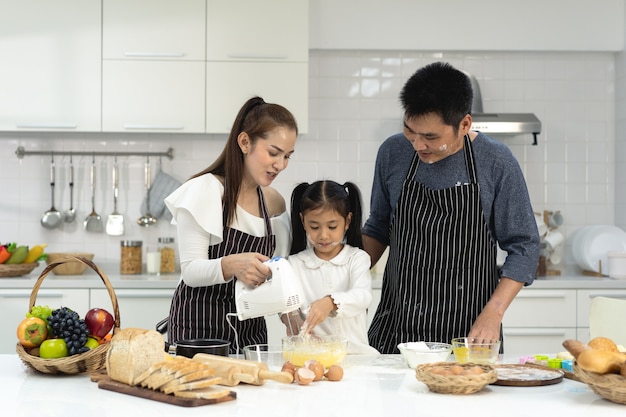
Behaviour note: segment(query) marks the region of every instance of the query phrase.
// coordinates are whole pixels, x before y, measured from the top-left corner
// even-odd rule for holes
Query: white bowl
[[[437,342],[405,342],[397,345],[408,367],[414,369],[420,364],[446,361],[451,356],[452,347],[450,344]]]

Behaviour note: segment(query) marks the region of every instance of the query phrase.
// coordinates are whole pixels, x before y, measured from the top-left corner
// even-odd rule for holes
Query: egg
[[[293,376],[295,373],[296,367],[291,362],[287,361],[282,365],[281,372],[288,372],[292,374]]]
[[[464,370],[464,369],[462,366],[458,365],[452,365],[454,366],[450,366],[449,370],[452,375],[459,375],[463,374]]]
[[[484,369],[479,366],[473,366],[466,369],[465,370],[465,374],[468,375],[481,375],[485,373]]]
[[[315,374],[315,376],[314,381],[318,381],[322,379],[323,378],[325,373],[325,369],[322,363],[321,363],[316,360],[309,360],[305,362],[305,367],[306,367],[312,370]]]
[[[342,367],[338,365],[331,365],[328,369],[325,375],[328,381],[339,381],[343,378],[344,372]]]
[[[315,377],[315,373],[310,369],[305,367],[300,367],[295,371],[294,378],[297,383],[301,385],[308,385],[313,381]]]

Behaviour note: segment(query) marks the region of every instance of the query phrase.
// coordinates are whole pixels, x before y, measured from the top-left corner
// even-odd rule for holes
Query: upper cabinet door
[[[205,0],[102,0],[103,26],[103,59],[161,59],[190,60],[205,61]]]
[[[280,61],[289,61],[308,62],[308,0],[207,0],[207,32],[207,61],[241,60]]]
[[[101,71],[101,0],[30,0],[26,2],[0,0],[0,54],[2,61],[0,68],[0,130],[57,131],[100,131]]]

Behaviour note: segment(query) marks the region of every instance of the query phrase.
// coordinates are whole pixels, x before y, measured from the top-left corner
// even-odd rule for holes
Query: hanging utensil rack
[[[170,147],[164,152],[134,152],[102,151],[28,151],[20,146],[15,152],[18,158],[22,159],[24,156],[37,155],[63,155],[74,156],[78,155],[93,156],[142,156],[146,157],[155,156],[165,156],[171,160],[174,156],[174,150]]]

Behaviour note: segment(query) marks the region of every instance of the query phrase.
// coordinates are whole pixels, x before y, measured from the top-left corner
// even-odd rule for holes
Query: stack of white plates
[[[573,258],[580,268],[587,271],[608,275],[608,253],[615,251],[626,251],[626,232],[620,228],[612,225],[594,225],[592,226],[586,226],[578,230],[572,238],[572,252]]]

